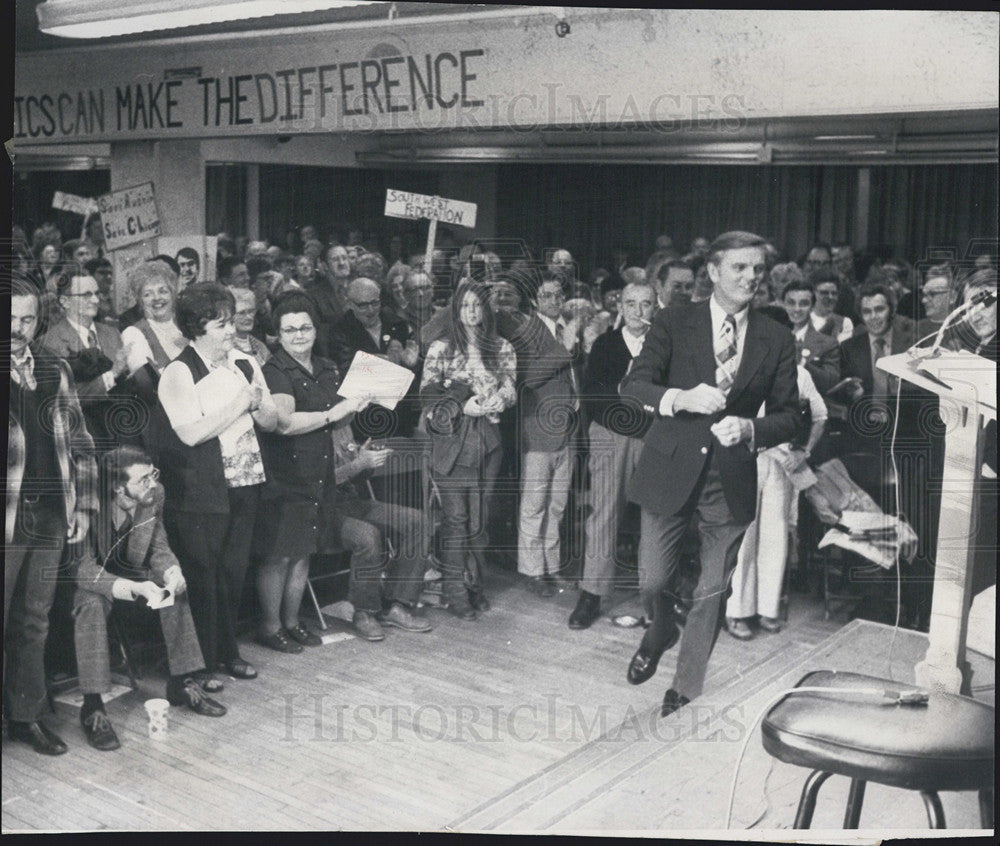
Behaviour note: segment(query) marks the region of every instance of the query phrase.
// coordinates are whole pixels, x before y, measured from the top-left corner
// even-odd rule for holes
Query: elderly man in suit
[[[617,388],[641,350],[656,308],[656,292],[649,283],[635,283],[624,286],[621,302],[622,326],[598,337],[591,350],[583,381],[582,397],[589,419],[589,465],[591,509],[586,522],[584,569],[579,600],[569,619],[570,629],[586,629],[599,617],[601,600],[613,592],[617,532],[626,504],[626,487],[638,461],[643,439],[653,417],[637,403],[619,396]]]
[[[712,244],[707,266],[714,288],[710,299],[685,308],[662,310],[655,318],[640,353],[621,388],[622,395],[636,400],[657,417],[647,435],[639,462],[629,484],[629,497],[642,507],[639,560],[641,597],[652,623],[630,663],[627,678],[634,685],[650,679],[661,656],[678,638],[674,607],[679,552],[683,536],[693,520],[700,536],[700,573],[684,629],[674,681],[664,697],[660,715],[667,716],[701,694],[709,658],[719,630],[721,608],[736,561],[740,541],[756,510],[756,450],[788,441],[794,436],[799,412],[794,342],[788,330],[749,307],[765,273],[765,240],[757,235],[739,231],[722,234]],[[756,416],[764,403],[765,415]]]
[[[790,282],[784,289],[782,296],[782,303],[790,319],[799,361],[807,369],[819,393],[823,395],[839,381],[839,346],[835,339],[816,330],[810,318],[810,313],[815,303],[815,292],[811,283],[805,280]]]
[[[525,317],[513,312],[498,313],[498,330],[514,345],[519,377],[518,415],[522,455],[521,473],[522,491],[519,509],[518,571],[528,578],[532,591],[544,599],[555,593],[553,582],[560,569],[560,523],[567,505],[572,475],[575,438],[579,429],[579,378],[576,371],[583,357],[578,321],[565,321],[561,314],[566,292],[559,276],[551,275],[538,287],[536,314]]]
[[[114,430],[115,402],[112,396],[129,374],[127,355],[118,330],[104,322],[97,320],[100,306],[100,289],[97,281],[76,265],[66,268],[57,281],[58,300],[64,312],[64,317],[50,327],[42,340],[43,346],[51,353],[66,360],[70,367],[90,433],[98,450],[111,449],[117,442],[117,434]]]
[[[184,705],[200,715],[217,717],[226,714],[226,708],[207,696],[194,675],[206,669],[186,595],[186,584],[178,562],[168,544],[162,518],[164,491],[158,483],[159,474],[148,455],[136,447],[122,446],[102,456],[102,510],[96,526],[97,559],[87,554],[79,563],[73,613],[75,648],[83,701],[80,718],[88,743],[99,751],[112,751],[121,744],[105,712],[101,695],[111,687],[106,621],[114,601],[142,602],[153,608],[166,599],[170,602],[157,610],[166,646],[170,676],[165,691],[170,705]]]
[[[28,743],[40,754],[60,755],[68,748],[39,718],[46,704],[44,653],[50,611],[57,582],[55,577],[66,544],[78,545],[86,538],[93,513],[98,509],[93,442],[85,426],[68,366],[47,352],[30,348],[38,322],[39,296],[34,285],[15,279],[11,299],[11,353],[6,508],[4,603],[5,690],[10,738]]]

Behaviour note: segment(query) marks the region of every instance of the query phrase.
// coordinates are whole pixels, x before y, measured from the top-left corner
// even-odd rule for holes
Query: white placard
[[[149,182],[101,196],[97,200],[101,218],[105,241],[104,247],[106,251],[114,251],[126,246],[158,236],[160,231],[160,223],[156,206],[153,182]]]
[[[472,228],[476,226],[477,204],[439,197],[419,194],[391,189],[387,189],[384,215],[398,218],[434,220],[449,224]]]
[[[375,397],[374,401],[390,410],[394,409],[401,398],[406,394],[415,375],[413,371],[366,352],[359,350],[352,361],[351,365],[338,390],[338,394],[346,399],[370,395]]]
[[[82,197],[76,195],[65,193],[60,191],[56,191],[53,196],[52,207],[56,209],[71,212],[85,217],[91,214],[99,211],[98,203],[95,199]]]

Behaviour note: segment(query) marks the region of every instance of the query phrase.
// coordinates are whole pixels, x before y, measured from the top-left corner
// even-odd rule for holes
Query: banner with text
[[[450,199],[388,189],[386,199],[384,215],[399,218],[436,220],[444,223],[474,228],[476,224],[477,204]]]
[[[159,235],[160,223],[156,206],[153,182],[149,182],[98,197],[98,207],[100,212],[105,241],[104,247],[106,251],[113,251]]]

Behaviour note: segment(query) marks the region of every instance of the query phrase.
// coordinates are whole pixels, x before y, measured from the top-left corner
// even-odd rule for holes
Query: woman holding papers
[[[328,531],[326,520],[335,489],[332,425],[367,406],[368,397],[341,400],[337,393],[341,378],[333,361],[313,355],[319,321],[314,302],[305,293],[292,291],[280,297],[272,314],[280,346],[262,370],[278,410],[277,431],[262,438],[268,481],[264,494],[266,506],[258,526],[262,560],[256,577],[261,614],[258,642],[279,652],[300,653],[303,647],[322,645],[319,637],[301,625],[298,614],[309,573],[309,557],[320,550],[320,544]]]
[[[490,607],[483,593],[481,576],[486,538],[486,498],[496,478],[501,458],[501,443],[497,427],[501,413],[516,402],[515,379],[516,359],[513,347],[497,335],[487,289],[473,282],[463,282],[454,295],[445,337],[430,344],[423,370],[421,400],[432,445],[431,470],[440,494],[444,518],[442,529],[443,588],[442,596],[452,614],[469,621]],[[463,581],[468,570],[469,588]]]
[[[269,432],[277,426],[278,413],[259,366],[251,357],[234,349],[234,299],[230,290],[216,283],[196,283],[186,288],[177,298],[177,323],[190,344],[163,370],[158,387],[159,400],[169,422],[160,450],[162,480],[167,493],[164,516],[171,546],[178,558],[190,592],[190,605],[208,670],[222,665],[233,677],[247,679],[257,677],[254,668],[240,658],[235,635],[236,616],[248,561],[260,490],[266,478],[256,428]]]

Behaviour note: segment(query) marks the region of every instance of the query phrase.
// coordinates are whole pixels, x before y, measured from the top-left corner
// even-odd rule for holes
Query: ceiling
[[[15,51],[30,52],[77,46],[151,41],[165,37],[182,37],[195,35],[222,34],[267,30],[293,26],[309,26],[339,22],[389,19],[390,7],[396,6],[398,19],[446,13],[465,14],[517,7],[513,4],[474,4],[410,2],[393,3],[389,2],[310,13],[281,15],[220,24],[197,26],[172,30],[101,39],[70,39],[51,36],[39,31],[35,8],[44,0],[15,0]]]

